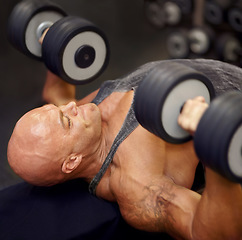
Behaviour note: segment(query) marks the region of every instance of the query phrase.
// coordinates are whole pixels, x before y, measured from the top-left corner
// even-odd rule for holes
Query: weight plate
[[[209,49],[211,44],[211,40],[208,33],[204,30],[206,29],[198,28],[194,28],[189,32],[188,39],[189,37],[190,47],[191,51],[196,54],[201,55],[202,55],[208,52]]]
[[[163,6],[163,2],[159,1],[160,2],[154,1],[146,1],[144,7],[144,9],[145,15],[148,21],[154,26],[160,29],[164,28],[166,23],[165,17],[165,12]]]
[[[7,32],[8,38],[12,45],[20,51],[28,56],[41,60],[42,55],[41,46],[39,39],[45,29],[49,27],[54,23],[66,15],[66,14],[59,6],[48,1],[39,1],[35,0],[31,1],[27,0],[26,1],[22,1],[15,6],[9,18]]]
[[[209,107],[202,117],[195,132],[194,141],[195,150],[200,160],[206,165],[233,181],[242,183],[242,110],[242,94],[238,91],[232,91],[218,97],[212,101]]]
[[[182,14],[190,14],[192,13],[193,5],[192,0],[169,0],[169,1],[174,3],[178,6],[179,6],[180,9]]]
[[[181,10],[178,6],[178,5],[172,2],[169,2],[169,1],[164,4],[164,9],[166,16],[166,23],[169,25],[174,25],[178,24],[181,20],[182,17]]]
[[[204,11],[205,19],[210,23],[216,25],[222,24],[224,16],[223,10],[219,5],[214,2],[212,2],[206,1]]]
[[[229,10],[228,15],[228,20],[233,29],[238,32],[242,32],[242,9],[233,8]]]
[[[235,62],[239,61],[239,54],[242,50],[242,47],[239,41],[236,37],[228,33],[226,33],[219,37],[216,47],[216,51],[218,55],[219,59],[220,59],[227,62]]]
[[[213,86],[209,80],[202,74],[187,66],[176,63],[171,63],[167,66],[156,67],[142,82],[138,88],[135,97],[135,112],[137,119],[142,126],[151,132],[155,134],[164,140],[171,143],[182,143],[192,139],[188,132],[184,130],[178,125],[177,120],[183,105],[187,100],[199,96],[203,96],[208,104],[215,94]]]
[[[166,44],[169,56],[172,58],[177,59],[184,58],[188,57],[189,53],[189,43],[188,38],[185,32],[181,30],[178,30],[173,32],[167,37]]]
[[[84,84],[93,80],[101,74],[107,66],[109,58],[109,51],[108,42],[103,32],[89,21],[81,18],[69,16],[62,19],[55,23],[49,30],[44,38],[42,50],[43,52],[43,58],[46,65],[52,72],[68,82],[74,84]]]

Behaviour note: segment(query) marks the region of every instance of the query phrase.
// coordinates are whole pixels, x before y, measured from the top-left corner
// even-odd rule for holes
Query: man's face
[[[87,104],[79,106],[76,105],[75,102],[70,102],[69,104],[58,107],[51,105],[46,105],[45,107],[49,114],[49,119],[47,120],[53,129],[55,129],[55,137],[63,140],[63,144],[66,144],[73,147],[72,152],[86,151],[95,140],[100,137],[101,131],[101,119],[100,112],[98,108],[95,104]]]
[[[61,174],[61,166],[64,160],[71,154],[81,153],[84,156],[89,154],[95,144],[98,144],[101,134],[101,117],[99,109],[94,103],[87,104],[77,107],[74,101],[69,103],[69,104],[58,107],[50,104],[33,110],[24,115],[17,123],[9,143],[8,155],[10,164],[14,171],[23,178],[32,181],[38,175],[39,179],[47,177],[52,174],[51,170]]]

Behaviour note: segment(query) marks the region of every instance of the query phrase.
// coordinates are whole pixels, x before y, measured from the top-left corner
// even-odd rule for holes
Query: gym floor
[[[110,44],[111,55],[109,64],[107,69],[98,79],[91,83],[77,88],[77,97],[79,98],[98,88],[103,81],[116,78],[131,71],[142,64],[150,61],[167,58],[163,42],[164,36],[164,32],[156,29],[148,23],[144,16],[143,7],[143,1],[139,0],[101,0],[81,0],[54,0],[51,2],[57,2],[70,15],[74,15],[88,19],[100,27],[106,34]],[[42,105],[41,93],[45,78],[46,69],[43,63],[31,59],[14,49],[7,41],[6,30],[8,18],[13,6],[20,1],[14,0],[0,0],[0,29],[1,33],[0,46],[0,108],[1,112],[0,125],[0,168],[1,172],[0,177],[0,189],[12,185],[21,181],[12,171],[7,162],[7,145],[16,121],[27,111],[38,106]]]

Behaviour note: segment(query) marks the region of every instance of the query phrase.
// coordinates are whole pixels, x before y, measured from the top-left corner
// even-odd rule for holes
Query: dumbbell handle
[[[197,97],[189,100],[188,100],[182,105],[180,114],[178,118],[178,123],[183,129],[187,131],[193,136],[197,128],[199,122],[202,116],[208,107],[208,104],[206,103],[204,98],[200,96]]]

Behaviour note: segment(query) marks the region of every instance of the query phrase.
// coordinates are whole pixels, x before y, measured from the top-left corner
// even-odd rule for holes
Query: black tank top
[[[98,93],[94,100],[92,102],[96,104],[96,105],[100,104],[103,100],[114,92],[126,92],[132,90],[135,92],[139,84],[149,73],[152,69],[158,65],[165,68],[169,67],[171,62],[176,62],[185,65],[194,69],[201,72],[208,77],[213,84],[215,89],[216,95],[219,95],[226,91],[231,90],[241,90],[242,80],[242,69],[229,64],[213,60],[207,60],[203,59],[193,60],[181,59],[183,60],[168,60],[153,62],[148,63],[135,70],[135,71],[119,79],[115,80],[111,80],[107,81],[102,84]],[[137,122],[134,112],[133,101],[122,126],[119,132],[115,138],[110,150],[101,168],[97,174],[92,180],[89,185],[89,192],[95,195],[96,188],[100,181],[110,164],[120,144],[135,130],[138,125],[138,120]]]

